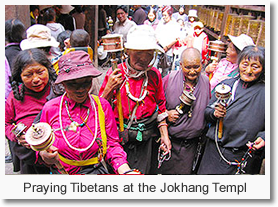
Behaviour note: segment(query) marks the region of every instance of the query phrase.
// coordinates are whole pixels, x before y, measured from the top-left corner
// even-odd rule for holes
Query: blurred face
[[[179,8],[179,13],[182,14],[184,13],[184,8],[182,7]]]
[[[237,55],[235,47],[231,41],[228,45],[228,47],[226,51],[227,53],[227,57],[226,55],[227,60],[234,64],[235,63],[237,62],[238,53]]]
[[[62,82],[68,97],[69,98],[78,103],[82,103],[86,100],[88,96],[88,91],[89,93],[92,83],[92,77],[83,77],[85,78],[81,78],[67,81]]]
[[[128,50],[127,53],[129,55],[130,65],[133,68],[140,71],[143,71],[147,69],[150,63],[153,58],[154,54],[154,50]]]
[[[156,16],[152,13],[154,12],[150,12],[148,15],[148,17],[150,21],[154,21],[155,17]]]
[[[34,17],[37,19],[39,15],[39,10],[37,9],[36,8],[33,12]]]
[[[29,89],[35,92],[41,92],[45,87],[48,83],[49,79],[49,76],[48,69],[44,66],[38,63],[34,63],[34,64],[29,65],[24,68],[21,74],[21,78],[25,86]]]
[[[240,74],[241,79],[246,82],[251,82],[257,80],[261,74],[263,69],[263,67],[259,61],[258,59],[253,59],[247,60],[249,59],[244,59],[240,62],[239,66]]]
[[[191,22],[191,23],[195,21],[195,18],[193,17],[189,17],[189,22]]]
[[[121,23],[125,22],[127,18],[127,13],[123,12],[125,11],[121,9],[118,9],[116,15],[117,13],[117,17]]]
[[[183,71],[183,73],[187,80],[189,80],[191,82],[195,82],[200,74],[201,70],[201,62],[200,57],[191,58],[184,58],[180,63],[180,65]]]
[[[166,11],[162,13],[163,19],[167,24],[171,19],[171,18],[167,12],[168,11]]]

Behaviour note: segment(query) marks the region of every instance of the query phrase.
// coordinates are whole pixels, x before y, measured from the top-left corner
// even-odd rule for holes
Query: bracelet
[[[143,174],[137,169],[132,169],[128,170],[125,172],[121,174],[126,174],[131,172],[135,172],[141,174]]]
[[[162,126],[168,126],[168,124],[166,123],[161,123],[158,125],[158,129],[159,128]]]

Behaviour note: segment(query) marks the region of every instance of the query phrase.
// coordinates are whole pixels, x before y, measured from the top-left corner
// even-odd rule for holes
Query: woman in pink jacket
[[[58,64],[60,69],[58,76],[55,83],[58,84],[62,83],[65,89],[65,93],[61,96],[53,99],[46,103],[43,109],[40,121],[48,123],[54,132],[55,136],[55,140],[49,151],[43,151],[39,152],[39,157],[47,164],[51,167],[53,173],[59,173],[58,169],[52,166],[60,161],[69,174],[109,174],[105,162],[109,162],[115,173],[119,174],[136,173],[135,170],[131,170],[128,165],[126,159],[126,154],[120,144],[118,134],[116,123],[111,106],[105,99],[90,95],[89,93],[92,83],[92,79],[102,74],[93,65],[88,53],[81,51],[74,51],[61,57]]]

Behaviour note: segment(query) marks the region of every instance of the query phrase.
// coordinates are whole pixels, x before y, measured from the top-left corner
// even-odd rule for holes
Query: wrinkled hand
[[[30,149],[30,145],[26,142],[25,138],[25,134],[20,135],[18,138],[17,136],[18,144],[24,146],[26,148]]]
[[[166,137],[161,137],[161,146],[160,146],[163,151],[166,152],[170,151],[172,147],[171,142],[168,136]]]
[[[175,123],[179,117],[179,113],[175,110],[169,110],[171,111],[167,111],[168,115],[168,121],[172,123]]]
[[[113,90],[117,89],[118,88],[119,88],[123,81],[122,76],[121,69],[117,68],[110,74],[107,84],[107,88],[108,87]]]
[[[260,137],[258,137],[254,142],[253,149],[256,150],[257,150],[265,146],[265,141]],[[251,147],[251,143],[249,141],[246,145],[250,148]]]
[[[55,164],[59,162],[58,150],[59,149],[53,146],[49,146],[51,147],[46,151],[47,150],[42,151],[39,153],[42,159],[46,164],[51,165]]]
[[[217,118],[222,118],[226,116],[226,107],[222,106],[224,105],[218,104],[215,106],[214,116]]]

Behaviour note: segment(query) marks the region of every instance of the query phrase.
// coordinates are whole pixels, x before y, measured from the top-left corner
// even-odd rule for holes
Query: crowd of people
[[[182,5],[176,13],[170,5],[159,6],[151,5],[144,7],[135,4],[130,11],[124,4],[116,7],[106,6],[99,6],[99,37],[115,33],[123,36],[125,58],[109,69],[100,83],[99,77],[103,74],[93,64],[93,51],[90,45],[91,37],[84,27],[86,18],[81,6],[61,5],[40,10],[38,6],[30,6],[31,27],[26,28],[18,18],[5,21],[5,72],[6,76],[5,101],[5,134],[9,144],[14,170],[24,174],[58,174],[62,172],[57,163],[62,165],[67,174],[243,174],[259,174],[264,158],[265,134],[265,49],[255,45],[251,37],[244,34],[237,36],[228,35],[229,39],[226,56],[218,62],[210,62],[208,54],[208,35],[203,31],[204,25],[198,20],[197,10],[191,9],[187,15]],[[35,123],[47,123],[51,128],[55,138],[47,150],[38,151],[25,139],[27,130]],[[26,125],[24,132],[15,135],[14,128],[20,124]],[[107,21],[113,19],[113,27]]]

